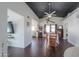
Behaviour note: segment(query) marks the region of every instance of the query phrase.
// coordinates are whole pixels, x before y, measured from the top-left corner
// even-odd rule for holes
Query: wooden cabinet
[[[57,39],[57,34],[55,33],[50,33],[49,42],[49,46],[54,47],[58,46],[57,45],[56,41]]]

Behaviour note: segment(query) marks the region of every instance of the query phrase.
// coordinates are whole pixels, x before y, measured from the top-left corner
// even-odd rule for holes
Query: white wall
[[[24,43],[24,47],[26,47],[31,43],[32,39],[32,32],[31,25],[32,27],[31,19],[25,18],[28,20],[24,22],[25,29],[24,30],[24,39],[25,37]],[[27,22],[29,22],[29,25],[27,25]]]
[[[36,34],[37,29],[38,21],[35,20],[30,18],[25,18],[28,20],[24,22],[26,23],[23,24],[25,24],[25,28],[27,28],[23,31],[25,32],[25,36],[24,37],[26,38],[24,42],[25,42],[24,45],[26,47],[30,44],[33,38],[31,37],[33,36],[37,35]],[[29,22],[29,25],[27,25],[27,22]],[[29,36],[30,34],[30,38]],[[29,40],[26,40],[27,39]]]
[[[6,26],[7,22],[7,19],[6,21],[7,17],[7,9],[2,7],[4,5],[0,4],[0,55],[1,57],[3,52],[4,53],[6,54],[3,54],[3,56],[7,56],[7,45],[6,47],[7,43],[7,36],[8,38],[6,31],[7,33],[7,24]],[[2,42],[4,46],[2,49]]]
[[[32,27],[31,22],[32,18],[33,19],[37,21],[40,20],[38,18],[28,6],[29,5],[27,5],[24,3],[7,3],[7,7],[20,14],[23,15],[25,20],[24,21],[24,29],[25,27],[24,32],[24,47],[28,46],[31,42],[32,38],[32,36],[31,33],[32,35],[31,25]],[[27,25],[28,20],[30,22],[30,26],[28,28]],[[29,16],[30,18],[30,20],[26,17]]]
[[[32,36],[36,36],[37,34],[36,33],[38,29],[38,22],[37,21],[32,19]]]
[[[8,3],[4,2],[1,2],[0,5],[0,28],[1,26],[0,31],[0,43],[1,41],[0,46],[2,43],[2,41],[1,43],[2,39],[4,43],[4,39],[6,43],[7,41],[7,36],[8,38],[7,34],[7,27],[6,29],[7,25],[6,27],[7,23],[7,9],[10,9],[14,11],[23,16],[24,16],[24,20],[25,18],[24,22],[26,22],[23,24],[27,23],[27,19],[28,21],[27,16],[30,16],[30,19],[33,19],[38,21],[39,19],[38,18],[30,8],[23,2],[6,2]],[[30,44],[32,39],[30,38],[33,36],[29,35],[33,32],[29,30],[30,34],[25,35],[27,34],[25,33],[29,33],[28,32],[24,32],[24,36],[25,34],[24,39],[25,40],[24,43],[25,43],[24,46],[25,47]],[[5,50],[4,54],[7,54],[7,50],[4,46]],[[24,28],[24,31],[28,29],[30,28]],[[4,45],[7,47],[7,44]],[[30,42],[29,44],[27,43]],[[1,50],[0,53],[1,55]],[[4,30],[5,28],[6,30]],[[26,43],[26,41],[27,41],[27,42]],[[1,49],[1,46],[0,47]]]
[[[9,9],[8,10],[8,21],[7,19],[8,23],[10,20],[13,24],[14,30],[15,33],[13,34],[9,34],[11,35],[15,38],[13,39],[8,39],[8,43],[10,43],[9,46],[16,47],[24,48],[24,17],[21,15]]]
[[[68,35],[68,41],[74,45],[74,46],[78,46],[79,48],[79,7],[77,11],[76,11],[72,14],[70,14],[72,15],[66,18],[65,19],[63,22],[65,24],[66,24],[67,22]],[[66,26],[64,24],[64,27]],[[65,28],[65,29],[66,29],[67,28]],[[64,33],[64,35],[65,35],[65,34]]]

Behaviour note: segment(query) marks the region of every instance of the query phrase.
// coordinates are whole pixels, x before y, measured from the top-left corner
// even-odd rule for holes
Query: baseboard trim
[[[30,42],[23,47],[25,48],[31,44],[33,42]]]

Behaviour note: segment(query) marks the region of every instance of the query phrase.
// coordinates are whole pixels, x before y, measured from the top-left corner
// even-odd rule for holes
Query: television
[[[10,20],[8,23],[7,32],[10,33],[14,33],[14,27],[12,22]]]

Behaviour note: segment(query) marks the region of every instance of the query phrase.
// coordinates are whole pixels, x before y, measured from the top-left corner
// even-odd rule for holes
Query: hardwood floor
[[[50,47],[47,46],[47,41],[45,39],[41,38],[39,39],[34,39],[32,40],[32,44],[31,44],[27,47],[25,49],[21,48],[9,47],[8,50],[8,56],[11,57],[63,57],[64,52],[68,47],[72,47],[73,45],[69,43],[65,40],[60,40],[60,43],[56,48]]]

